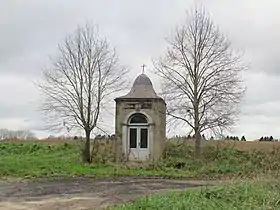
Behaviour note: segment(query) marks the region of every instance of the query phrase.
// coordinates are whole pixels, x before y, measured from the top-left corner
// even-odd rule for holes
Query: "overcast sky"
[[[152,67],[151,58],[161,55],[166,50],[166,44],[164,40],[175,26],[183,21],[185,17],[185,11],[192,6],[194,2],[202,3],[206,9],[210,12],[215,23],[220,26],[221,31],[229,36],[234,47],[243,48],[246,52],[246,58],[251,64],[251,69],[247,73],[245,80],[248,89],[239,122],[234,130],[235,135],[244,135],[249,139],[254,139],[264,135],[272,135],[276,138],[280,138],[280,91],[280,71],[279,67],[280,61],[280,1],[276,0],[211,0],[199,1],[177,0],[144,0],[140,1],[130,0],[50,0],[46,1],[32,0],[0,0],[0,93],[2,97],[0,105],[0,128],[17,129],[29,129],[36,132],[38,136],[48,136],[49,132],[40,130],[44,124],[37,110],[39,102],[39,93],[32,82],[40,77],[40,69],[49,64],[48,58],[56,52],[57,46],[64,38],[76,28],[77,24],[83,24],[87,22],[92,22],[99,25],[100,34],[107,37],[112,46],[116,47],[122,62],[132,70],[130,77],[135,78],[140,72],[142,63],[148,65],[147,74],[153,81],[156,91],[160,92],[158,83],[149,71]],[[106,122],[107,129],[113,131],[113,113]]]

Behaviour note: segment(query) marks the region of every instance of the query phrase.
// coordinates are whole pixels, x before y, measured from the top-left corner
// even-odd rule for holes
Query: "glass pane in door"
[[[148,129],[146,128],[141,128],[140,139],[140,148],[148,148]]]
[[[137,129],[135,128],[131,128],[129,129],[130,131],[129,136],[129,140],[130,148],[137,148]]]

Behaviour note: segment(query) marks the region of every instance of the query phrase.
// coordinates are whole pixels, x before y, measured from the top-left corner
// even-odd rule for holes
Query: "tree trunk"
[[[199,159],[201,156],[201,137],[200,132],[198,128],[195,128],[195,146],[194,155],[195,159]]]
[[[90,146],[90,131],[86,130],[85,133],[86,131],[86,139],[83,155],[83,161],[86,163],[91,163],[91,159]]]
[[[194,155],[195,159],[199,159],[201,156],[201,137],[200,133],[199,118],[199,114],[198,103],[196,99],[195,98],[194,115],[194,124],[195,140],[195,146]]]

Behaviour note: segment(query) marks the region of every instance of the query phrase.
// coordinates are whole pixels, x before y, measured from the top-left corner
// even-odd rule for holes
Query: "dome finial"
[[[144,64],[140,67],[142,67],[142,74],[144,74],[144,72],[146,65]]]

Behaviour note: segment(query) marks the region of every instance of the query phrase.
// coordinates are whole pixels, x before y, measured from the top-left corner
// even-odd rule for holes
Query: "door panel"
[[[148,129],[146,128],[141,128],[140,137],[140,148],[148,148]]]
[[[138,142],[138,129],[136,128],[129,128],[129,150],[128,154],[129,156],[129,160],[137,160],[139,159]]]
[[[130,127],[129,130],[129,137],[128,141],[129,145],[129,160],[144,160],[148,159],[149,155],[149,145],[148,132],[148,128],[142,127]]]
[[[129,142],[130,148],[137,148],[137,128],[131,128],[129,129],[130,131],[129,138]]]

